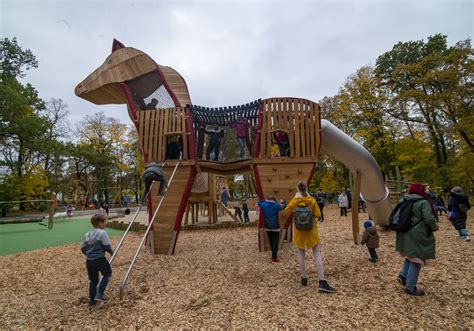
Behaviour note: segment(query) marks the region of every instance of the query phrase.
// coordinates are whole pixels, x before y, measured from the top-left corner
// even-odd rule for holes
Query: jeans
[[[245,155],[245,150],[246,138],[244,137],[237,137],[237,141],[239,145],[240,149],[240,159],[243,159]]]
[[[405,279],[406,279],[406,289],[411,290],[411,291],[415,290],[420,271],[421,267],[421,264],[419,264],[411,262],[407,259],[404,259],[404,264],[401,271],[400,272],[400,276]]]
[[[250,221],[249,218],[249,210],[244,210],[243,213],[244,220],[246,223]]]
[[[280,152],[280,156],[282,157],[286,157],[287,156],[288,142],[284,143],[278,143],[279,148]]]
[[[145,183],[145,189],[143,195],[141,199],[141,203],[144,204],[146,203],[146,198],[149,191],[152,185],[153,181],[157,181],[160,182],[160,185],[158,194],[160,195],[167,187],[167,181],[165,176],[159,176],[155,174],[151,173],[147,173],[143,176]]]
[[[279,232],[275,231],[267,231],[267,233],[269,240],[270,246],[272,253],[272,259],[277,259],[278,246],[279,240]]]
[[[469,235],[467,229],[466,228],[458,230],[459,236],[464,237],[462,238],[466,238]]]
[[[90,280],[89,291],[90,302],[95,304],[95,298],[97,294],[97,287],[99,280],[99,272],[102,273],[103,277],[99,285],[98,292],[98,296],[102,297],[108,284],[109,279],[112,275],[112,271],[109,263],[105,257],[94,260],[87,260],[86,264],[89,280]]]

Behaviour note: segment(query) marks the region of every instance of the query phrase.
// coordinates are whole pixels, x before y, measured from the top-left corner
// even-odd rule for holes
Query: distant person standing
[[[210,160],[211,156],[211,152],[213,152],[215,161],[218,161],[220,152],[221,140],[223,138],[224,134],[224,130],[220,128],[218,124],[216,123],[215,122],[212,128],[203,128],[203,132],[209,136],[208,146],[206,150],[206,160]]]
[[[225,185],[222,189],[221,196],[221,200],[222,204],[226,207],[228,206],[229,194],[228,190],[226,186]]]
[[[242,206],[244,221],[244,223],[248,223],[250,222],[249,217],[249,209],[248,204],[246,199],[243,199],[242,202]]]
[[[156,98],[152,98],[150,102],[146,106],[146,110],[155,110],[157,109],[158,101]]]
[[[288,156],[288,152],[289,140],[287,133],[283,131],[279,130],[280,131],[276,131],[275,136],[276,143],[278,144],[279,148],[279,152],[281,157],[284,157]]]
[[[236,131],[237,141],[239,145],[240,149],[240,159],[243,159],[245,155],[246,135],[247,137],[246,132],[249,125],[247,121],[241,116],[240,116],[237,121],[237,122],[230,124],[229,127],[234,128]]]
[[[449,217],[453,225],[458,232],[460,237],[466,241],[470,241],[470,237],[466,228],[467,215],[467,211],[471,208],[468,197],[464,193],[461,187],[457,186],[452,188],[448,202],[448,211],[450,212]]]
[[[324,215],[323,211],[325,204],[324,200],[325,196],[321,188],[319,188],[317,194],[315,195],[315,199],[317,203],[320,210],[321,215],[319,219],[321,223],[322,222],[324,221]]]
[[[343,192],[338,196],[338,204],[340,208],[340,216],[347,216],[347,210],[349,205],[349,201],[345,191],[341,191]]]

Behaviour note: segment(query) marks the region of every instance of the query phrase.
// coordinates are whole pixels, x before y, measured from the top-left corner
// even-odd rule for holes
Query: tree
[[[1,64],[0,83],[0,137],[2,141],[0,148],[0,167],[4,168],[5,179],[4,183],[8,183],[12,185],[5,185],[2,190],[9,188],[15,192],[15,199],[24,199],[31,196],[28,192],[40,193],[36,190],[22,190],[14,185],[22,185],[24,176],[30,179],[34,178],[43,179],[44,174],[38,170],[35,163],[39,151],[44,145],[45,134],[48,126],[39,113],[44,107],[44,102],[39,98],[38,93],[30,84],[22,85],[17,79],[25,76],[24,71],[38,66],[35,57],[29,50],[23,51],[17,43],[15,38],[11,41],[6,38],[0,41]],[[4,194],[11,196],[10,192]],[[13,177],[10,181],[9,176]]]

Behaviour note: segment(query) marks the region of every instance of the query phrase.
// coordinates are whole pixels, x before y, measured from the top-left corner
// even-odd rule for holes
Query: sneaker
[[[95,301],[89,301],[89,307],[92,307],[96,306],[97,302]]]
[[[303,286],[307,286],[308,282],[308,278],[301,277],[301,285]]]
[[[96,296],[95,299],[97,301],[105,302],[108,301],[108,298],[104,295],[100,296]]]
[[[271,263],[273,264],[277,264],[281,261],[278,259],[272,259]]]
[[[405,293],[413,296],[424,296],[425,294],[426,293],[422,290],[420,290],[415,287],[415,289],[414,290],[410,290],[407,288],[405,289]]]
[[[397,278],[397,282],[402,285],[405,286],[406,286],[406,278],[400,275]]]
[[[463,239],[467,242],[469,242],[470,241],[470,237],[468,236],[467,236]]]
[[[368,260],[373,263],[376,263],[377,261],[377,259],[369,258]]]
[[[336,291],[336,289],[330,286],[326,280],[319,280],[319,290],[320,292],[331,293],[335,293]]]

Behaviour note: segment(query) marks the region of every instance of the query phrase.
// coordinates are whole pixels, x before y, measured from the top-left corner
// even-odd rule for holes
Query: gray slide
[[[365,148],[350,137],[327,120],[321,120],[321,151],[341,162],[351,171],[354,176],[358,171],[361,175],[361,197],[366,203],[369,214],[376,224],[384,225],[388,225],[389,217],[392,208],[389,196],[389,191],[384,184],[382,173],[377,162],[369,152]]]

